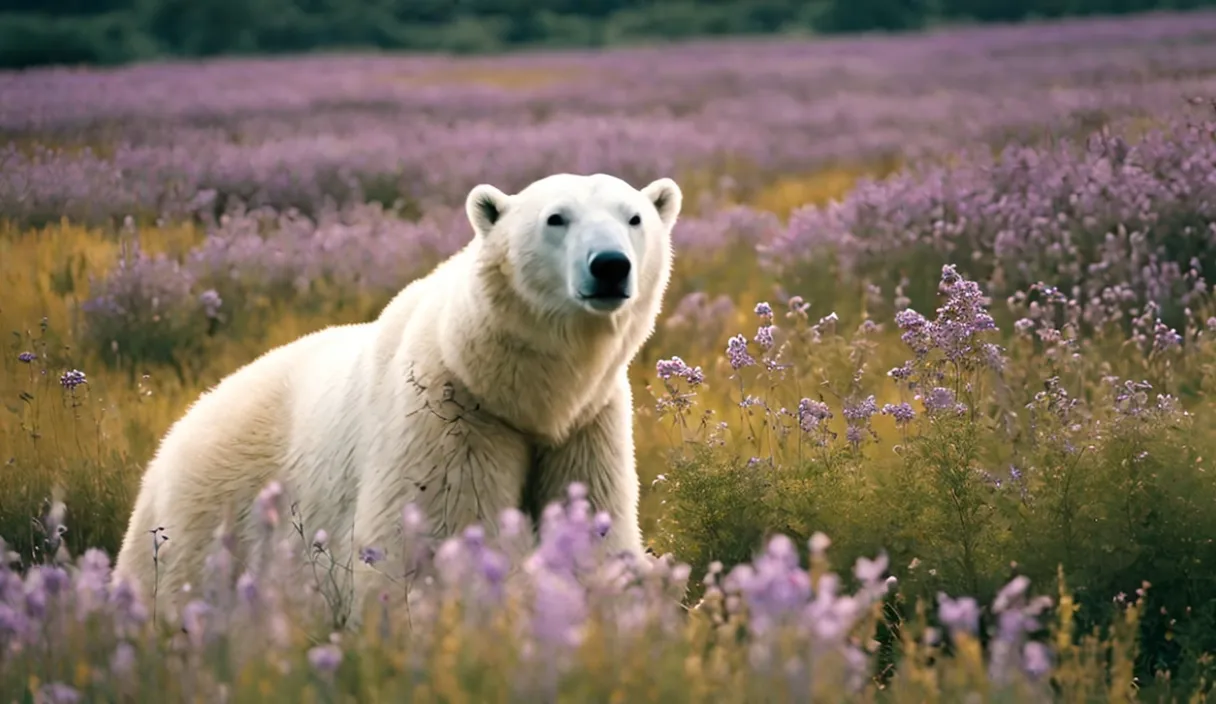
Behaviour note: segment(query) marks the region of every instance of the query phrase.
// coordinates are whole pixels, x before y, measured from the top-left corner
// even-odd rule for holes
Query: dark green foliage
[[[155,43],[133,15],[126,13],[83,16],[65,16],[61,17],[30,13],[0,14],[0,68],[7,69],[47,64],[117,64],[150,57],[156,53]]]
[[[552,0],[525,3],[518,0],[470,0],[458,3],[433,0],[147,0],[52,0],[0,0],[0,68],[55,64],[111,64],[154,57],[296,52],[323,49],[371,49],[471,53],[494,52],[515,47],[592,47],[642,41],[742,34],[771,34],[781,32],[911,31],[939,21],[1015,21],[1030,18],[1196,8],[1213,5],[1213,0],[835,0],[595,0],[591,2]]]

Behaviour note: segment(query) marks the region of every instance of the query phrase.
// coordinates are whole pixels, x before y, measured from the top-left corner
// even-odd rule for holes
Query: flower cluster
[[[792,214],[789,229],[765,247],[772,271],[790,271],[831,251],[850,274],[882,280],[892,258],[912,257],[946,259],[960,263],[961,272],[982,282],[993,295],[1025,296],[1045,280],[1070,303],[1073,322],[1096,327],[1128,318],[1154,302],[1174,320],[1161,325],[1154,315],[1144,322],[1149,343],[1167,347],[1179,342],[1175,328],[1182,308],[1204,301],[1209,286],[1202,272],[1213,265],[1208,252],[1216,237],[1216,185],[1209,177],[1216,168],[1216,148],[1210,114],[1190,117],[1181,96],[1172,100],[1177,109],[1160,127],[1132,144],[1106,128],[1090,135],[1083,146],[1067,140],[1050,147],[1011,146],[996,156],[982,153],[965,156],[953,165],[912,169],[881,181],[866,181],[840,202],[827,206],[806,206]]]
[[[926,412],[931,415],[965,413],[969,407],[958,398],[960,393],[970,391],[978,373],[986,370],[999,373],[1004,365],[1003,351],[996,344],[984,341],[983,334],[997,331],[994,320],[987,310],[987,301],[977,283],[961,276],[954,265],[945,265],[942,269],[939,292],[946,298],[932,321],[909,307],[898,311],[894,320],[901,331],[901,339],[914,354],[913,358],[889,371],[888,376],[907,389],[915,391]],[[884,406],[883,413],[891,415],[901,424],[909,422],[914,416],[914,410],[906,403]]]
[[[680,642],[688,617],[741,628],[746,638],[746,675],[752,679],[781,678],[796,691],[808,691],[812,681],[836,684],[840,693],[861,691],[872,675],[872,656],[859,645],[897,581],[888,575],[886,555],[859,559],[852,570],[860,589],[850,594],[839,575],[801,566],[796,545],[785,535],[774,535],[756,558],[723,574],[720,563],[710,567],[703,599],[688,613],[679,606],[690,576],[690,568],[671,559],[606,552],[602,543],[613,527],[609,516],[591,509],[584,486],[571,484],[566,499],[544,509],[538,538],[533,539],[522,514],[510,508],[497,519],[493,536],[476,523],[435,544],[423,566],[430,577],[419,584],[406,612],[396,613],[381,599],[381,647],[403,648],[406,663],[450,647],[443,634],[467,634],[518,653],[511,684],[520,696],[553,697],[562,679],[581,665],[577,655],[588,638],[597,637],[620,658],[631,648],[660,649]],[[281,595],[311,589],[279,570],[287,563],[249,564],[236,576],[223,539],[206,557],[213,572],[180,614],[182,630],[169,634],[173,647],[164,649],[151,604],[125,580],[112,578],[110,560],[101,550],[16,571],[10,554],[0,564],[0,681],[35,661],[49,675],[79,657],[91,676],[42,682],[41,701],[79,701],[99,697],[152,695],[146,688],[164,685],[140,676],[151,666],[183,667],[192,677],[171,687],[190,686],[197,695],[217,696],[250,669],[273,663],[285,673],[297,657],[323,682],[333,686],[345,667],[347,633],[315,640],[297,638],[284,620],[294,606]],[[1036,676],[1052,656],[1046,648],[1024,640],[1044,602],[1026,597],[1027,582],[1020,577],[1002,591],[993,607],[1001,621],[990,667],[1004,678],[1010,666]],[[974,601],[941,597],[940,618],[950,629],[975,634],[979,612]],[[256,509],[264,523],[277,521],[276,508],[285,500],[282,487],[271,483],[259,495]],[[417,508],[409,505],[402,516],[407,534],[425,539]],[[817,533],[810,542],[812,561],[823,562],[828,539]],[[299,557],[330,549],[321,530]],[[411,635],[407,640],[393,640],[396,627],[407,622]],[[303,618],[294,628],[307,630],[311,621]]]
[[[722,171],[726,165],[748,164],[755,169],[730,169],[741,191],[758,186],[762,172],[803,173],[832,163],[860,163],[953,151],[957,145],[1030,138],[1047,126],[1058,132],[1084,125],[1095,115],[1161,115],[1175,110],[1185,96],[1206,87],[1200,77],[1216,67],[1204,40],[1216,25],[1212,15],[1187,15],[1074,23],[1050,31],[1037,27],[950,31],[923,38],[863,38],[831,43],[779,43],[739,48],[665,47],[658,58],[651,51],[495,62],[507,74],[519,66],[555,75],[553,83],[507,90],[454,80],[421,89],[414,80],[462,70],[455,59],[338,57],[287,61],[232,61],[217,65],[178,64],[85,74],[64,70],[43,70],[4,76],[0,130],[16,138],[0,151],[0,213],[24,221],[103,220],[130,215],[187,215],[226,207],[229,202],[316,210],[328,198],[339,202],[408,200],[427,205],[461,203],[471,183],[486,181],[514,189],[545,173],[603,171],[636,181],[688,167]],[[932,214],[932,188],[905,184],[886,189],[889,202],[869,217],[853,205],[799,230],[795,252],[811,237],[832,237],[855,216],[894,235]],[[1050,229],[1032,216],[986,234],[1013,257],[1018,249],[1067,267],[1072,253],[1004,243],[1022,237],[1021,224]],[[927,220],[941,241],[978,231],[964,217]],[[45,135],[99,145],[94,149],[22,148],[22,140]],[[1081,206],[1106,197],[1094,182],[1077,191]],[[1046,173],[1011,173],[1018,183],[1047,184]],[[850,240],[867,249],[868,234],[856,230]],[[951,182],[940,185],[961,195],[968,192]]]

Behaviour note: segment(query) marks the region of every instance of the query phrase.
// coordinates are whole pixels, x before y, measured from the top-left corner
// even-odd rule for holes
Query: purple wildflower
[[[773,347],[774,343],[774,333],[775,327],[771,325],[763,325],[758,328],[754,340],[762,349],[767,351]]]
[[[880,411],[884,415],[891,415],[899,425],[905,425],[913,420],[915,413],[911,405],[905,402],[897,404],[885,404]]]
[[[923,315],[910,308],[898,312],[895,316],[895,322],[902,331],[901,340],[910,347],[919,357],[928,353],[932,343],[929,333],[930,324]]]
[[[949,412],[961,413],[966,411],[966,405],[956,402],[955,393],[950,389],[942,387],[935,387],[922,397],[922,402],[928,414],[937,414]]]
[[[788,620],[805,606],[811,595],[811,585],[809,575],[799,568],[797,551],[792,541],[784,535],[777,535],[770,539],[764,552],[750,565],[746,564],[736,566],[727,577],[728,589],[738,592],[746,601],[748,608],[748,626],[754,636],[761,636]]]
[[[843,411],[843,415],[847,420],[852,421],[868,422],[874,414],[878,412],[874,394],[855,404],[845,404]]]
[[[386,556],[385,552],[382,548],[376,547],[365,547],[360,550],[359,560],[368,565],[373,565],[384,560]]]
[[[128,642],[123,641],[118,644],[115,649],[110,658],[110,670],[121,678],[131,674],[134,670],[136,663],[136,652],[134,647]]]
[[[201,646],[207,637],[207,616],[213,611],[213,607],[203,600],[195,599],[189,602],[183,607],[181,616],[182,624],[186,631],[192,644],[196,647]]]
[[[858,558],[854,567],[854,574],[861,583],[868,589],[876,588],[888,567],[889,560],[886,554],[880,554],[876,559],[870,559],[863,556]]]
[[[63,373],[60,379],[61,386],[69,391],[74,390],[77,386],[88,383],[85,373],[79,370],[73,369]]]
[[[822,421],[831,418],[832,414],[828,407],[825,403],[807,398],[802,398],[799,403],[797,411],[797,417],[800,428],[805,432],[809,433],[817,429]]]
[[[39,691],[39,701],[49,704],[74,704],[80,701],[80,695],[78,691],[69,685],[57,682],[53,682],[42,686]]]
[[[311,667],[324,677],[331,677],[340,666],[343,656],[341,649],[335,644],[324,644],[313,647],[308,651],[307,658]]]
[[[594,530],[596,534],[602,537],[607,535],[612,525],[612,520],[610,515],[607,512],[601,511],[594,516]]]
[[[110,600],[116,623],[122,628],[133,628],[145,622],[149,616],[146,606],[138,597],[134,586],[129,579],[116,580],[111,589]]]
[[[697,386],[704,382],[704,376],[701,367],[690,367],[679,357],[673,357],[666,360],[659,360],[656,364],[656,371],[660,379],[667,381],[673,378],[683,378],[692,386]]]
[[[200,304],[203,306],[204,314],[207,318],[213,319],[218,318],[219,310],[223,302],[217,291],[213,289],[208,289],[201,294],[199,298]]]
[[[944,626],[952,632],[965,632],[974,636],[978,631],[980,611],[977,601],[970,597],[962,597],[954,600],[944,593],[940,592],[936,595],[939,603],[938,616]]]
[[[23,351],[18,356],[18,360],[23,363],[29,364],[33,362],[36,358],[36,354],[28,351]]]
[[[864,439],[864,430],[862,427],[855,425],[849,425],[846,429],[845,434],[846,440],[855,447],[859,446]]]
[[[1052,657],[1050,649],[1043,643],[1035,641],[1025,643],[1023,650],[1023,670],[1033,679],[1039,679],[1051,671],[1052,665]]]
[[[260,520],[265,527],[272,528],[278,525],[280,518],[280,502],[284,491],[280,482],[272,480],[260,491],[255,500],[255,510]]]
[[[1155,324],[1154,333],[1154,346],[1160,350],[1175,348],[1181,345],[1183,341],[1182,336],[1173,329],[1159,321]]]
[[[243,602],[249,605],[253,605],[257,602],[259,594],[259,589],[256,581],[251,573],[244,571],[237,580],[236,589]]]
[[[497,589],[502,586],[510,568],[510,563],[507,557],[501,553],[494,550],[485,550],[480,552],[478,565],[480,575],[492,589]]]
[[[728,344],[726,352],[729,361],[733,369],[737,370],[743,367],[755,364],[755,360],[750,354],[747,349],[747,339],[742,335],[735,335],[728,340]]]
[[[538,644],[547,649],[554,648],[565,650],[577,646],[583,637],[582,626],[587,614],[586,593],[573,577],[566,573],[541,568],[533,576],[535,595],[534,607],[532,611],[531,634]]]

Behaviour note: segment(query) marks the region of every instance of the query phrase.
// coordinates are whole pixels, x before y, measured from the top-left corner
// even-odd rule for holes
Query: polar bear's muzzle
[[[596,312],[610,312],[621,308],[634,292],[634,268],[632,259],[627,252],[615,247],[607,248],[591,248],[585,260],[578,295],[582,303]]]
[[[628,298],[626,286],[630,279],[632,264],[627,254],[618,250],[610,250],[596,253],[590,259],[588,265],[596,297],[619,297]]]
[[[632,262],[628,254],[616,248],[592,252],[587,261],[587,275],[584,279],[585,285],[580,297],[591,308],[598,311],[612,311],[621,307],[631,297],[633,285]]]

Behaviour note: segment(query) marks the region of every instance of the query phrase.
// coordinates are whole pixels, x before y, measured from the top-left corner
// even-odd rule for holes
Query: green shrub
[[[157,51],[154,41],[142,31],[131,14],[121,13],[93,16],[51,17],[39,14],[0,13],[0,68],[8,69],[47,64],[117,64],[150,57]]]
[[[1151,590],[1143,627],[1142,671],[1197,663],[1196,655],[1216,647],[1209,585],[1216,576],[1216,477],[1205,467],[1216,453],[1209,436],[1194,430],[1212,422],[1212,407],[1202,400],[1183,408],[1178,389],[1189,384],[1197,400],[1209,386],[1216,350],[1211,331],[1189,330],[1185,340],[1150,339],[1147,349],[1123,342],[1118,329],[1082,342],[1041,322],[1037,330],[1022,322],[1014,335],[1001,338],[978,286],[945,267],[941,284],[944,300],[934,320],[905,309],[895,315],[905,362],[884,327],[866,320],[851,334],[843,334],[833,314],[811,325],[801,299],[791,299],[785,319],[778,322],[762,303],[759,330],[752,340],[737,335],[728,346],[730,412],[716,413],[697,404],[720,385],[677,359],[660,361],[657,411],[682,433],[660,487],[665,500],[657,548],[680,555],[699,570],[749,559],[759,536],[782,532],[805,545],[817,531],[834,537],[834,551],[846,562],[885,548],[904,595],[931,600],[938,591],[991,597],[1013,574],[1026,574],[1034,583],[1050,582],[1061,568],[1069,576],[1079,607],[1076,618],[1086,629],[1111,624],[1112,610],[1149,581]],[[1186,676],[1213,674],[1193,669]]]

